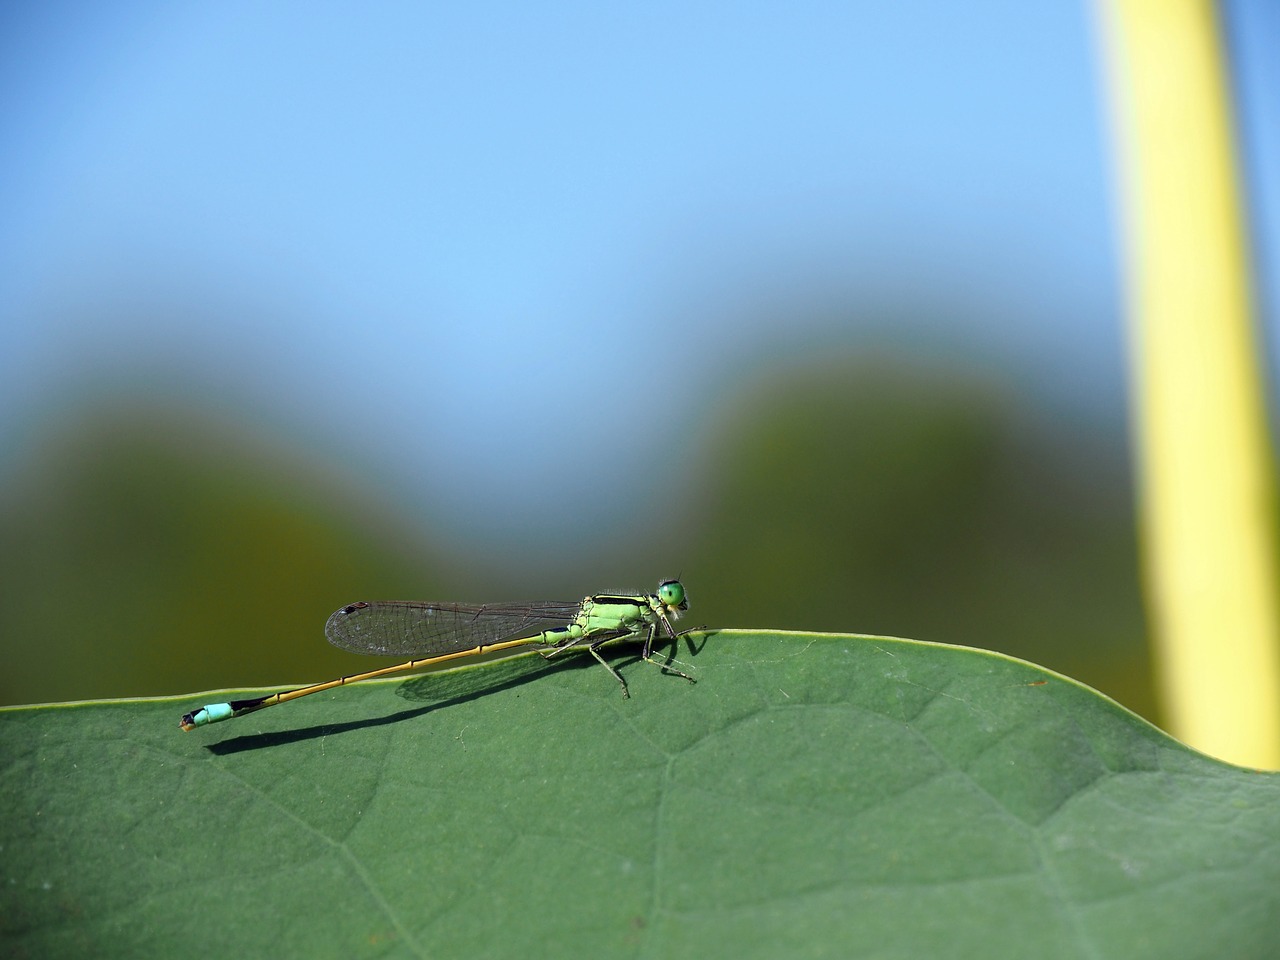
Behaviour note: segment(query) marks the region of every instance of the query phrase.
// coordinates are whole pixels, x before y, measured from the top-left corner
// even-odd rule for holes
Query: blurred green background
[[[677,409],[634,431],[637,469],[662,452],[662,433],[698,447],[679,483],[648,502],[618,504],[619,515],[576,545],[469,544],[412,517],[410,506],[363,486],[314,449],[193,408],[110,395],[62,423],[5,494],[0,569],[10,600],[6,631],[15,638],[0,688],[6,703],[172,693],[225,686],[301,682],[360,669],[370,661],[328,647],[321,626],[333,607],[359,598],[558,599],[618,587],[651,589],[660,577],[680,575],[690,588],[692,623],[880,633],[994,648],[1036,660],[1095,685],[1148,717],[1154,712],[1137,583],[1130,485],[1123,438],[1036,406],[997,378],[870,350],[853,350],[748,379],[719,399],[720,413],[690,437],[687,413]],[[578,439],[585,450],[618,444],[612,436]],[[576,444],[564,447],[569,470]]]
[[[1065,671],[1156,720],[1139,593],[1125,394],[1122,301],[1106,97],[1089,3],[757,4],[305,5],[294,2],[87,5],[11,3],[0,17],[0,544],[4,648],[0,703],[138,696],[322,680],[369,666],[326,645],[322,625],[333,608],[358,599],[564,599],[681,576],[690,590],[692,624],[879,633],[995,648]],[[1224,4],[1266,324],[1273,327],[1280,228],[1280,13],[1264,0]]]

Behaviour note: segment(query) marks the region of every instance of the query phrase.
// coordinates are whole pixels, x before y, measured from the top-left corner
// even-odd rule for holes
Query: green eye
[[[664,605],[683,609],[687,608],[687,596],[683,586],[678,580],[669,580],[661,583],[658,588],[658,597]]]

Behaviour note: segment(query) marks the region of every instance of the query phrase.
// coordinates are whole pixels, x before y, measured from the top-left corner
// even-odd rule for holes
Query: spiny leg
[[[598,651],[598,647],[611,641],[635,635],[632,631],[621,630],[603,635],[598,635],[593,639],[582,637],[568,638],[548,649],[543,649],[538,651],[545,659],[549,659],[564,651],[576,648],[585,645],[587,649],[600,664],[604,666],[619,683],[622,688],[624,698],[629,698],[629,692],[627,684],[621,674],[606,661]]]
[[[599,650],[601,646],[612,641],[639,635],[640,631],[621,630],[603,635],[596,635],[593,639],[585,637],[570,638],[556,644],[549,649],[542,649],[538,651],[545,659],[549,659],[564,651],[585,645],[594,658],[609,671],[621,686],[624,698],[629,698],[629,688],[621,674],[605,660]],[[652,656],[653,645],[657,635],[658,625],[650,624],[642,652],[641,658],[657,666],[665,673],[679,676],[693,683],[697,683],[694,678]],[[673,640],[678,636],[664,618],[663,624]]]
[[[657,635],[658,629],[657,623],[652,623],[650,627],[647,639],[642,650],[642,659],[657,666],[666,674],[678,675],[692,683],[697,683],[694,678],[671,666],[669,662],[662,662],[652,656],[653,645]],[[676,651],[675,642],[681,634],[676,634],[667,620],[663,618],[662,623],[673,642],[673,646],[669,660],[673,659]]]
[[[627,684],[625,680],[618,671],[609,664],[598,651],[598,646],[607,641],[601,640],[588,645],[588,650],[597,660],[604,667],[617,679],[621,686],[624,699],[629,699],[629,692]]]

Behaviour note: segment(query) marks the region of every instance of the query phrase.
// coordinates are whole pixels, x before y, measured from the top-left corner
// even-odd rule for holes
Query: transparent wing
[[[389,655],[414,659],[431,657],[537,634],[549,629],[566,626],[577,617],[582,602],[526,602],[477,605],[412,601],[374,601],[350,604],[335,611],[327,621],[325,631],[327,639],[337,647],[362,654]]]

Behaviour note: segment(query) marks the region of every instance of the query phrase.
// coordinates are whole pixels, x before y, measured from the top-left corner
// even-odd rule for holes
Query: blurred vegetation
[[[432,567],[427,551],[343,491],[325,487],[323,473],[264,445],[254,433],[175,409],[108,404],[86,412],[80,426],[57,438],[17,483],[0,514],[0,570],[11,604],[6,629],[9,664],[0,683],[0,695],[6,703],[168,693],[217,685],[295,678],[310,668],[350,667],[350,659],[314,639],[331,610],[363,590],[412,593]]]
[[[693,624],[880,633],[1000,649],[1075,676],[1150,717],[1154,712],[1139,601],[1130,484],[1123,440],[1041,412],[991,382],[882,359],[829,363],[758,383],[733,401],[702,447],[699,478],[684,504],[677,551],[666,528],[625,538],[635,587],[657,574],[681,574],[691,588]],[[456,563],[457,545],[431,541],[427,525],[406,524],[397,508],[343,484],[298,448],[265,442],[250,429],[156,405],[102,403],[23,466],[0,503],[0,570],[9,604],[0,701],[7,703],[174,693],[230,686],[318,680],[370,665],[323,643],[321,625],[334,607],[360,597],[511,599],[528,585],[511,573],[512,557],[493,559],[490,587],[482,558]],[[574,569],[543,569],[560,598],[621,585],[601,580],[601,572],[626,566],[614,547],[592,544]]]
[[[696,561],[698,594],[730,606],[734,625],[884,634],[996,649],[1043,664],[1091,684],[1150,718],[1155,709],[1142,617],[1129,470],[1122,438],[1037,408],[992,382],[888,361],[838,363],[762,387],[737,406],[710,469],[702,512],[706,529]]]

